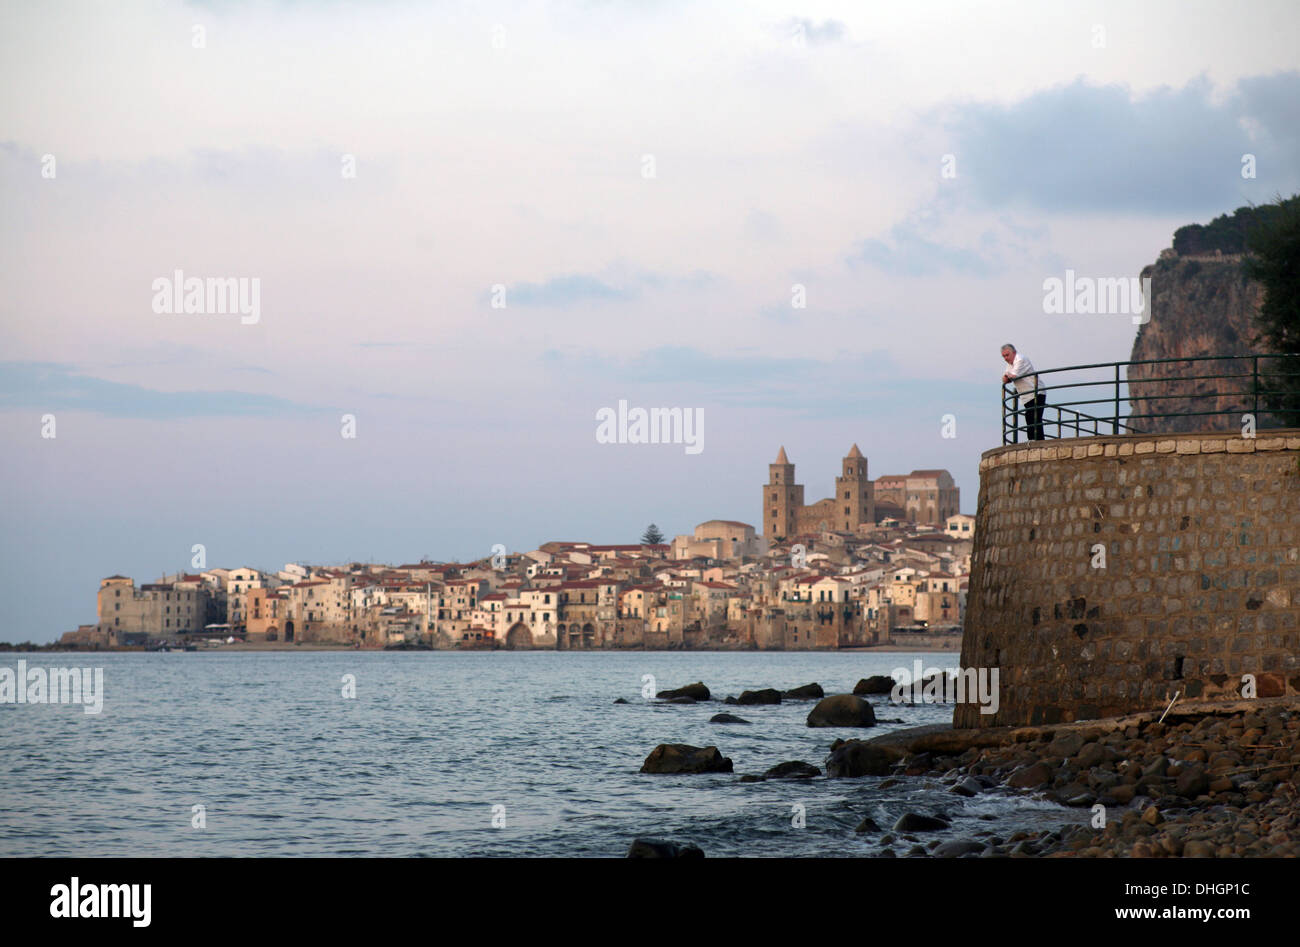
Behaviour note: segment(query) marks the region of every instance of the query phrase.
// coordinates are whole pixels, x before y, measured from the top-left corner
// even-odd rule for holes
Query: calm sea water
[[[698,844],[709,856],[858,856],[880,848],[852,830],[868,814],[887,830],[901,812],[942,810],[956,819],[947,837],[969,837],[982,828],[1003,832],[1082,818],[1053,805],[995,793],[965,800],[919,777],[880,791],[878,778],[740,783],[737,777],[797,758],[822,767],[831,741],[952,719],[950,706],[896,706],[875,697],[877,716],[904,720],[865,731],[807,728],[804,721],[811,702],[723,708],[719,698],[756,687],[790,688],[816,680],[830,693],[849,692],[858,679],[922,661],[926,667],[956,667],[956,655],[871,653],[438,653],[196,653],[163,654],[3,654],[0,665],[103,667],[106,703],[97,717],[71,705],[0,705],[0,856],[621,856],[636,836],[658,836]],[[639,774],[645,756],[661,741],[716,746],[734,761],[736,774],[669,776]],[[659,705],[640,696],[647,673],[662,690],[702,679],[718,700],[692,705]],[[751,726],[709,724],[722,709],[748,718]],[[346,674],[356,676],[356,699],[341,697]],[[192,827],[196,804],[205,807],[206,828]]]

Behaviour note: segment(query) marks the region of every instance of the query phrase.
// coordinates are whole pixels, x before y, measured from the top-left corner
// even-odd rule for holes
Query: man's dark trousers
[[[1039,393],[1025,404],[1023,410],[1028,440],[1044,440],[1042,419],[1046,402],[1046,394]]]

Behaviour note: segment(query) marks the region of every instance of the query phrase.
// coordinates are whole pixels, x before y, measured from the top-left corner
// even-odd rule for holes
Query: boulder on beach
[[[741,693],[736,703],[740,705],[775,704],[781,703],[782,696],[780,692],[771,688],[756,690],[747,690]]]
[[[781,696],[786,699],[820,699],[825,696],[823,688],[819,684],[814,682],[791,689],[783,692]]]
[[[893,827],[893,831],[905,833],[916,832],[940,831],[950,827],[950,823],[945,820],[935,817],[912,812],[908,812],[901,816]]]
[[[727,713],[719,713],[710,718],[709,723],[726,724],[750,724],[751,722],[743,718]]]
[[[723,757],[716,746],[700,747],[683,744],[660,744],[648,755],[641,768],[641,773],[672,774],[722,772],[729,773],[734,770],[731,758]]]
[[[1012,773],[1007,782],[1011,787],[1024,789],[1034,789],[1050,782],[1053,776],[1053,771],[1045,762],[1039,761],[1020,768]]]
[[[902,758],[904,751],[896,747],[874,744],[862,740],[836,741],[826,761],[827,776],[854,778],[864,776],[886,776],[891,772],[893,765]]]
[[[686,844],[682,845],[666,840],[655,838],[637,838],[631,844],[625,857],[630,858],[704,858],[704,853],[697,846]]]
[[[874,713],[870,704],[862,698],[854,695],[845,694],[822,698],[808,714],[806,725],[810,727],[873,727],[876,722]]]
[[[766,771],[763,775],[765,779],[800,779],[813,778],[821,775],[821,770],[817,767],[803,761],[788,761],[777,765]]]
[[[710,700],[710,691],[703,683],[697,682],[672,690],[666,690],[658,692],[656,697],[660,699],[671,699],[679,697],[690,697],[696,700]]]
[[[886,694],[890,693],[895,685],[894,679],[887,675],[876,675],[860,680],[854,687],[853,694],[857,696]]]
[[[953,858],[982,853],[986,847],[986,843],[968,839],[958,839],[941,843],[932,850],[932,856],[939,858]]]

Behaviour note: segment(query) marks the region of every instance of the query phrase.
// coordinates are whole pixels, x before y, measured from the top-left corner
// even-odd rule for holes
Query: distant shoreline
[[[193,653],[215,653],[232,652],[247,653],[270,652],[278,653],[329,652],[364,653],[399,653],[408,652],[431,653],[490,653],[498,651],[577,653],[585,654],[637,652],[642,653],[750,653],[781,654],[842,653],[914,653],[919,652],[960,655],[960,646],[955,648],[932,645],[905,646],[896,644],[861,646],[831,649],[678,648],[674,649],[624,648],[558,650],[553,648],[514,649],[459,648],[395,648],[391,649],[355,648],[346,645],[312,642],[290,645],[279,643],[246,643],[223,645],[219,647],[198,647]],[[86,648],[48,647],[33,651],[18,650],[0,645],[0,654],[32,654],[55,653],[98,654],[123,653],[166,653],[140,648]]]

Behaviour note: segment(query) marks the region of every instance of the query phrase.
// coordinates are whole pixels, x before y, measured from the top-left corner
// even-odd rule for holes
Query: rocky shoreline
[[[976,832],[970,839],[923,841],[919,831],[938,831],[947,826],[944,818],[922,830],[900,826],[885,833],[866,820],[858,832],[879,835],[880,857],[897,857],[890,846],[901,839],[914,843],[908,855],[964,857],[1294,857],[1300,854],[1300,704],[1293,697],[1182,705],[1167,712],[1162,723],[1154,712],[1060,726],[966,730],[932,727],[898,732],[871,740],[837,741],[827,762],[830,775],[937,776],[956,796],[998,791],[1032,793],[1081,811],[1079,823],[1048,832]]]
[[[981,829],[954,839],[952,817],[940,808],[904,812],[887,831],[868,816],[857,827],[856,834],[880,845],[876,857],[898,857],[901,843],[911,842],[906,857],[1295,857],[1300,854],[1300,699],[1274,698],[1185,702],[1165,710],[1058,725],[959,729],[943,724],[909,728],[872,738],[834,740],[824,764],[827,779],[883,777],[872,789],[886,789],[917,776],[957,797],[1028,795],[1078,812],[1078,821],[1051,830]],[[780,703],[788,699],[816,701],[805,726],[872,727],[878,722],[863,695],[883,693],[895,682],[887,676],[861,680],[852,694],[825,696],[821,685],[811,684],[782,692],[773,688],[749,690],[727,704]],[[662,743],[648,757],[641,773],[733,773],[733,763],[716,748]],[[740,782],[820,778],[821,769],[797,759],[740,778]],[[694,703],[713,699],[706,685],[697,683],[656,695],[667,703]],[[728,714],[718,714],[710,723],[749,723]],[[921,688],[915,684],[902,690],[915,701]],[[648,848],[637,857],[652,857]]]

